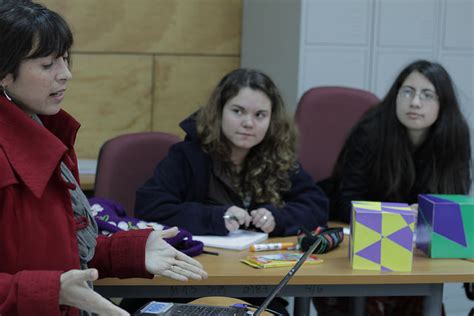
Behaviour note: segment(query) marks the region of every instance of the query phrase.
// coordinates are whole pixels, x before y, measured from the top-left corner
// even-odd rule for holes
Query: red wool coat
[[[80,268],[76,230],[81,228],[81,222],[74,219],[69,190],[70,184],[63,180],[60,173],[60,162],[64,161],[78,180],[77,161],[73,147],[79,123],[64,111],[52,116],[41,117],[44,127],[35,122],[21,110],[2,95],[0,99],[0,312],[1,316],[18,315],[77,315],[78,311],[71,308],[60,308],[59,301],[60,274],[67,270]],[[150,230],[118,233],[111,237],[98,236],[96,252],[88,267],[98,268],[100,277],[114,276],[121,277],[152,277],[146,272],[144,262],[146,241]]]

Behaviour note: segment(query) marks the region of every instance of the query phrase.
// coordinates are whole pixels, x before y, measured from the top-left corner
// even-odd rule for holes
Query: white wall
[[[457,88],[462,110],[468,121],[471,132],[471,146],[474,152],[474,0],[244,0],[241,66],[259,68],[268,73],[282,90],[290,112],[294,111],[301,95],[308,89],[315,86],[336,85],[356,87],[372,91],[380,97],[384,95],[400,70],[409,63],[417,59],[428,59],[440,62],[450,73]]]

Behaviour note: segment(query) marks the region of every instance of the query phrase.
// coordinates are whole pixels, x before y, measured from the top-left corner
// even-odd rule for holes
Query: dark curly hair
[[[237,189],[242,197],[249,195],[256,203],[269,203],[280,207],[284,205],[281,193],[289,190],[291,186],[289,177],[292,170],[296,169],[296,128],[286,112],[282,98],[276,86],[270,78],[262,72],[251,69],[237,69],[224,76],[213,91],[207,104],[197,113],[197,131],[204,150],[216,159],[223,162]],[[221,131],[223,108],[227,101],[236,96],[242,88],[246,87],[263,93],[270,99],[272,108],[270,125],[262,142],[251,149],[244,162],[241,171],[237,172],[230,159],[231,150],[230,143]]]

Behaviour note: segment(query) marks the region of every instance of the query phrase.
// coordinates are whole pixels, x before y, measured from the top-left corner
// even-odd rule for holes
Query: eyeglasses
[[[433,91],[429,90],[423,90],[419,92],[418,92],[414,89],[411,87],[405,86],[400,88],[398,92],[398,96],[402,99],[407,101],[411,101],[418,95],[419,99],[421,103],[431,103],[435,102],[438,98],[437,94]]]

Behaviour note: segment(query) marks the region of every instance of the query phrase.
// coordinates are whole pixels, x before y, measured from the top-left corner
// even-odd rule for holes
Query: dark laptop
[[[304,262],[309,255],[314,251],[321,241],[320,239],[317,239],[301,257],[280,282],[272,291],[262,304],[258,308],[254,313],[245,307],[231,306],[226,307],[205,305],[187,304],[169,303],[152,301],[141,308],[133,316],[152,316],[156,315],[169,316],[192,316],[203,315],[207,316],[211,315],[220,316],[240,316],[251,315],[258,316],[266,309],[269,304],[289,281]]]

